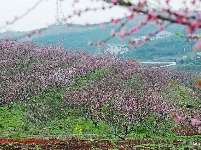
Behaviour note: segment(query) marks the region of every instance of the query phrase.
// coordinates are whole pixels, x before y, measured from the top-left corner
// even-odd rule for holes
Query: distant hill
[[[103,29],[100,28],[100,24],[96,24],[88,26],[79,25],[75,25],[68,27],[63,24],[54,25],[50,27],[43,31],[41,35],[36,35],[31,38],[40,45],[48,44],[52,44],[54,45],[62,41],[63,46],[64,46],[71,50],[82,50],[93,53],[97,53],[98,49],[94,47],[86,45],[88,41],[96,42],[99,40],[105,40],[110,34],[112,28],[116,29],[119,27],[111,24],[111,23],[107,23],[106,27]],[[124,54],[118,56],[125,57],[130,57],[135,58],[141,60],[151,60],[157,57],[170,57],[174,56],[177,57],[181,55],[186,54],[192,50],[192,46],[193,42],[185,42],[185,39],[177,36],[174,34],[178,33],[183,33],[185,30],[185,26],[176,24],[170,24],[165,30],[169,32],[173,33],[173,35],[167,38],[152,41],[145,43],[140,47],[135,47],[135,49],[128,52]],[[142,27],[140,31],[131,36],[135,38],[146,35],[148,31],[153,31],[158,30],[157,26],[153,24],[149,24],[144,27]],[[7,32],[0,34],[0,38],[15,38],[24,35],[30,32]],[[137,15],[134,20],[126,24],[127,29],[137,26],[139,23],[145,19],[145,15]],[[120,41],[117,37],[111,39],[108,43],[128,44],[130,38],[126,38]],[[101,47],[99,50],[103,51],[105,47]],[[23,39],[20,41],[24,41],[27,39]],[[126,21],[123,18],[122,21]]]

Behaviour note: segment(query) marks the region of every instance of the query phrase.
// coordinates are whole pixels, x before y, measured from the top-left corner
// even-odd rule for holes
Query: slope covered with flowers
[[[199,79],[199,75],[192,73],[160,68],[143,67],[136,61],[131,59],[115,58],[105,55],[92,55],[82,51],[71,51],[64,48],[61,45],[40,47],[33,43],[22,43],[12,40],[2,41],[0,43],[0,107],[7,106],[11,109],[17,102],[26,107],[27,114],[24,119],[28,122],[45,126],[45,121],[56,115],[74,115],[77,117],[83,117],[87,120],[91,120],[96,128],[101,122],[107,125],[111,128],[111,133],[121,139],[125,139],[128,135],[134,133],[136,124],[142,126],[153,133],[161,132],[165,132],[171,129],[176,132],[175,126],[194,128],[194,134],[201,134],[201,124],[201,111],[200,107],[201,99],[199,86],[196,86],[196,79]],[[65,91],[61,98],[57,98],[56,93],[53,97],[49,102],[44,99],[46,91],[55,88],[61,88]],[[192,134],[187,130],[183,135]],[[40,101],[37,97],[41,97]]]

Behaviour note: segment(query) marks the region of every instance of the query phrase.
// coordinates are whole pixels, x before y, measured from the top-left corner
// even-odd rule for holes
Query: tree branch
[[[190,17],[182,16],[174,12],[172,12],[168,9],[167,9],[165,14],[165,10],[162,14],[160,11],[154,11],[155,15],[155,17],[162,20],[171,22],[172,23],[176,23],[178,24],[177,18],[175,17],[184,17],[188,19],[189,20],[185,22],[181,22],[180,24],[189,26],[191,24],[190,19],[194,20],[197,18],[194,16]],[[153,11],[151,10],[146,7],[146,8],[142,6],[138,6],[133,4],[129,2],[125,2],[124,0],[118,0],[118,3],[116,5],[127,7],[131,7],[132,10],[136,12],[140,12],[144,14],[150,14],[148,13]],[[102,0],[108,3],[112,3],[111,0]],[[199,28],[201,28],[201,25],[199,25]],[[175,16],[170,16],[173,15]]]

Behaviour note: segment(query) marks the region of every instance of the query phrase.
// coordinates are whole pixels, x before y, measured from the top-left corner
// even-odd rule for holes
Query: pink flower
[[[134,28],[132,28],[129,30],[129,34],[133,34],[133,33],[137,32],[138,29]]]
[[[126,18],[130,21],[134,19],[134,14],[132,13],[131,15]]]
[[[125,30],[123,29],[121,29],[119,33],[119,39],[122,40],[125,36]]]
[[[156,14],[152,13],[154,12],[149,12],[147,15],[147,19],[146,17],[147,22],[155,20],[157,18]]]
[[[145,3],[146,2],[139,1],[138,4],[139,7],[143,7]]]
[[[201,41],[200,41],[196,43],[193,48],[196,52],[197,51],[201,50]]]
[[[111,0],[111,3],[116,4],[117,4],[118,0]]]
[[[193,21],[190,25],[193,30],[199,29],[199,28],[201,24],[201,22],[198,20],[194,20],[196,21]]]
[[[141,47],[142,46],[142,42],[140,41],[137,42],[138,47]]]
[[[201,134],[201,126],[199,126],[198,129],[198,133]]]
[[[193,119],[192,118],[191,123],[193,126],[197,126],[201,125],[201,121],[197,119]]]
[[[192,28],[190,27],[189,27],[186,29],[186,33],[189,33],[187,34],[192,33]]]
[[[159,26],[160,30],[164,30],[164,26],[161,25]]]
[[[184,17],[177,17],[176,20],[179,24],[184,24],[188,22],[188,20]]]
[[[201,21],[197,20],[193,20],[195,21],[191,22],[190,26],[187,28],[186,33],[191,33],[195,30],[199,29],[201,25]]]
[[[172,113],[172,116],[176,122],[184,121],[185,119],[185,117],[182,117],[180,116],[176,113]]]
[[[193,0],[191,1],[192,5],[195,5],[196,1],[197,0]]]

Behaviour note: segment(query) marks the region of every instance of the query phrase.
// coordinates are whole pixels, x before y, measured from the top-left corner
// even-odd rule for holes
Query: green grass
[[[76,116],[66,116],[65,118],[59,119],[49,119],[44,127],[37,125],[27,123],[27,122],[24,118],[25,113],[22,105],[18,104],[15,104],[11,110],[6,107],[8,106],[0,107],[0,121],[1,125],[0,128],[1,137],[5,137],[6,138],[10,137],[23,138],[33,137],[37,135],[39,135],[39,137],[45,137],[49,135],[58,135],[75,134],[76,136],[79,134],[97,134],[99,135],[110,134],[109,136],[107,137],[102,136],[102,139],[114,140],[118,138],[112,135],[111,136],[110,131],[111,130],[109,126],[101,122],[98,123],[98,127],[95,127],[91,120],[86,120],[84,119],[86,118],[82,117],[77,118]],[[130,139],[168,139],[166,140],[180,139],[185,141],[188,140],[197,140],[201,138],[201,136],[196,136],[188,137],[178,136],[170,131],[168,131],[164,134],[159,132],[160,133],[153,134],[148,130],[142,126],[136,124],[134,130],[128,137]],[[79,136],[80,139],[85,138],[81,135]]]
[[[15,104],[12,109],[12,110],[8,109],[6,106],[2,107],[0,107],[0,115],[1,113],[0,120],[0,129],[1,137],[11,137],[26,138],[26,136],[30,137],[36,135],[44,136],[49,135],[56,135],[77,134],[81,134],[85,133],[90,134],[96,134],[100,135],[105,133],[109,133],[110,129],[109,126],[103,124],[103,123],[99,122],[97,128],[95,128],[92,122],[93,121],[88,120],[86,121],[84,117],[79,117],[79,118],[72,116],[66,116],[65,118],[59,119],[51,119],[51,118],[46,122],[46,126],[43,127],[38,125],[30,124],[24,119],[25,112],[22,111],[22,108],[19,107],[22,105],[19,105]]]
[[[172,100],[173,98],[177,104],[178,108],[182,108],[184,105],[188,106],[186,105],[199,106],[200,104],[201,103],[197,100],[198,101],[193,100],[197,97],[192,97],[192,95],[193,91],[189,88],[183,85],[179,85],[181,86],[169,86],[169,92],[171,96]]]
[[[77,87],[81,86],[85,84],[89,84],[94,81],[97,80],[101,79],[101,78],[109,72],[109,69],[106,67],[103,68],[99,70],[97,70],[91,73],[87,76],[83,77],[78,77],[74,80],[76,81],[70,85],[70,87],[73,86],[73,87]]]

